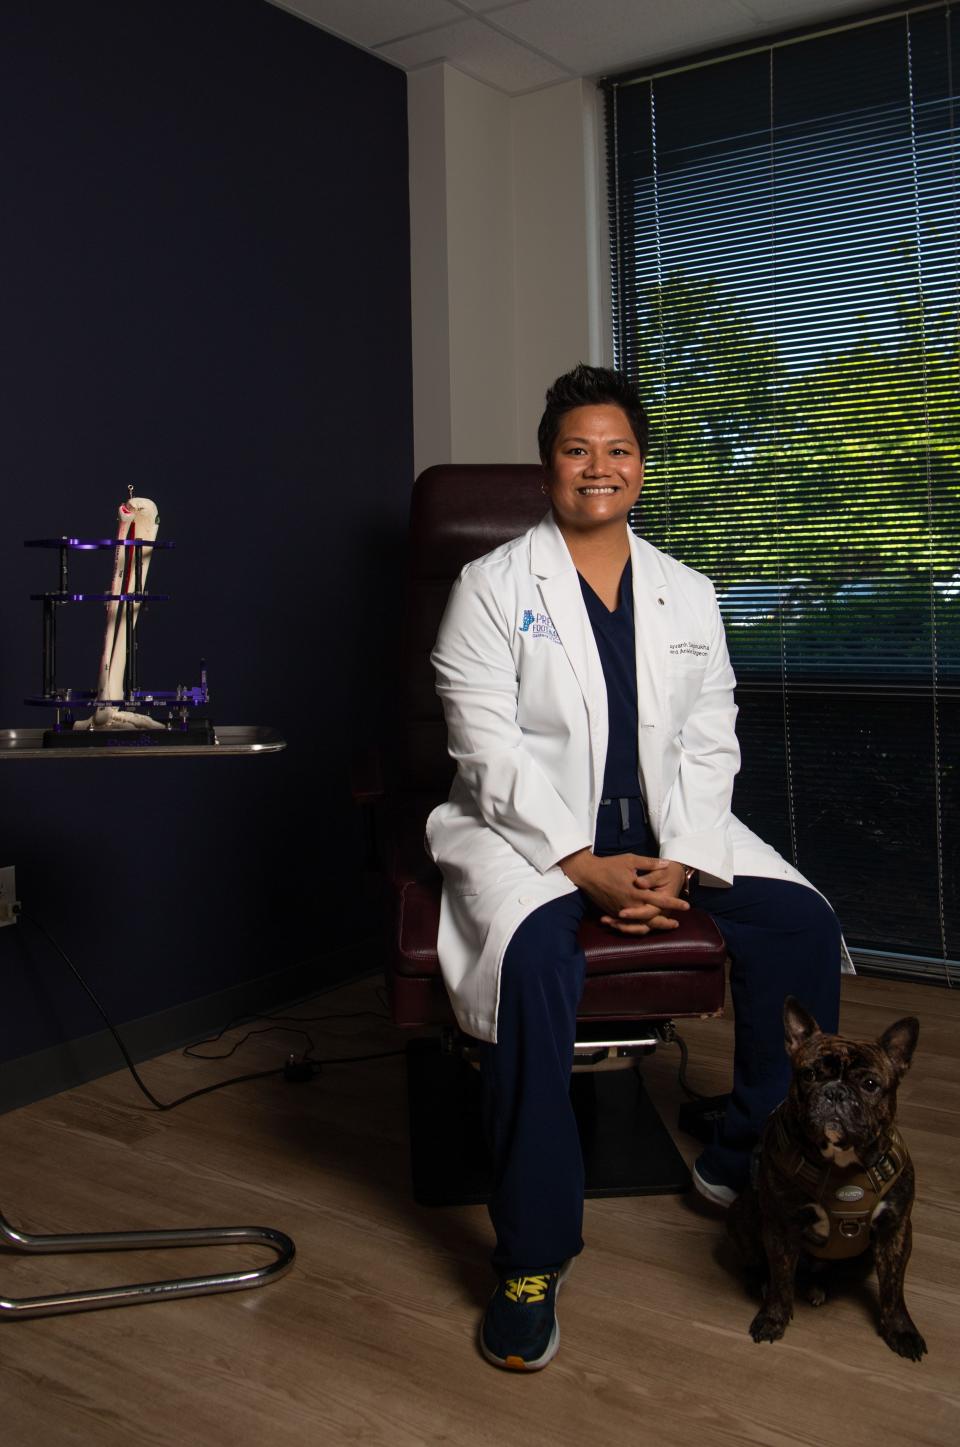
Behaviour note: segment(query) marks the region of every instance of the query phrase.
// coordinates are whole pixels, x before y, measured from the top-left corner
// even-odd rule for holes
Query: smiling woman
[[[733,1090],[723,1127],[694,1169],[695,1185],[711,1201],[727,1205],[746,1181],[749,1156],[763,1122],[785,1093],[788,1076],[780,1014],[785,994],[800,996],[829,1031],[837,1025],[840,931],[828,903],[791,865],[732,816],[730,804],[740,756],[734,730],[733,675],[711,581],[636,537],[627,520],[642,487],[648,428],[636,389],[623,375],[581,365],[551,386],[538,437],[550,510],[535,528],[466,566],[451,594],[432,656],[457,773],[449,797],[427,820],[428,848],[445,876],[437,953],[460,1028],[481,1041],[481,1074],[495,1181],[490,1210],[497,1237],[493,1263],[501,1279],[481,1325],[481,1349],[492,1363],[523,1371],[545,1367],[557,1350],[556,1291],[569,1260],[582,1249],[583,1165],[569,1091],[577,1009],[586,967],[577,932],[588,911],[612,932],[633,936],[674,929],[690,898],[716,920],[729,950],[737,1032]]]
[[[545,487],[559,528],[579,570],[611,610],[615,607],[620,575],[630,553],[624,525],[641,492],[644,464],[637,441],[630,430],[629,421],[622,409],[609,404],[575,408],[564,417],[545,474]]]
[[[635,387],[615,373],[603,373],[581,366],[557,381],[548,392],[538,437],[545,478],[544,489],[550,500],[555,520],[579,573],[611,612],[615,610],[621,577],[630,553],[625,525],[642,489],[648,434],[646,419]]]

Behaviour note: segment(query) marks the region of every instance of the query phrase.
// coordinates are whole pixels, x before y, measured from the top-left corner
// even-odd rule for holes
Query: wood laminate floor
[[[915,1012],[923,1027],[915,1066],[901,1090],[900,1122],[918,1167],[919,1189],[907,1299],[931,1352],[919,1366],[894,1357],[875,1332],[873,1281],[817,1311],[802,1302],[783,1342],[755,1346],[745,1331],[755,1308],[727,1252],[720,1213],[683,1196],[588,1201],[584,1252],[561,1295],[562,1350],[547,1372],[523,1378],[487,1367],[475,1347],[477,1319],[490,1289],[488,1222],[483,1208],[419,1209],[409,1197],[404,1062],[397,1058],[334,1068],[303,1087],[272,1080],[241,1085],[162,1115],[149,1109],[124,1071],[0,1118],[1,1206],[14,1225],[32,1232],[263,1223],[291,1232],[300,1252],[292,1274],[262,1290],[0,1326],[0,1439],[5,1447],[108,1447],[179,1442],[205,1447],[286,1447],[290,1444],[563,1444],[762,1444],[766,1447],[943,1444],[960,1442],[960,992],[858,978],[844,982],[844,1029],[873,1037],[896,1017]],[[195,1252],[52,1258],[0,1253],[0,1293],[5,1297],[210,1269],[250,1257],[233,1249],[216,1255]],[[174,1053],[143,1067],[151,1087],[165,1099],[222,1076],[274,1065],[290,1045],[287,1036],[251,1039],[231,1060],[206,1065]],[[691,1048],[690,1082],[708,1094],[727,1085],[732,1026],[714,1021],[682,1024]],[[402,1043],[390,1025],[368,1017],[314,1026],[320,1055],[390,1048]],[[676,1049],[664,1047],[643,1068],[649,1089],[671,1126],[679,1103]],[[299,1014],[380,1008],[374,980],[325,995]],[[689,1160],[697,1143],[676,1137]]]

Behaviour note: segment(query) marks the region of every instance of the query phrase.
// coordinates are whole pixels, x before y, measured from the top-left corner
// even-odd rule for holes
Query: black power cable
[[[713,1140],[716,1127],[723,1121],[729,1101],[729,1094],[708,1096],[694,1089],[686,1079],[690,1053],[687,1045],[671,1021],[660,1028],[663,1041],[674,1043],[679,1047],[681,1057],[678,1072],[678,1082],[689,1099],[680,1105],[678,1115],[678,1127],[708,1145]]]
[[[276,1031],[300,1034],[308,1043],[304,1058],[309,1058],[316,1046],[308,1032],[299,1027],[305,1024],[368,1017],[381,1020],[390,1019],[385,1011],[361,1010],[348,1012],[336,1012],[315,1016],[292,1016],[276,1013],[237,1016],[226,1023],[216,1034],[204,1038],[184,1047],[182,1052],[185,1056],[202,1060],[212,1060],[229,1058],[252,1036]],[[230,1030],[244,1024],[250,1024],[257,1020],[268,1020],[275,1023],[256,1030],[249,1030],[224,1052],[209,1054],[200,1053],[199,1046],[216,1043]]]
[[[66,952],[42,922],[21,909],[20,916],[42,934],[63,960],[91,1001],[112,1035],[137,1086],[155,1109],[163,1112],[171,1110],[191,1100],[237,1084],[279,1076],[293,1082],[305,1081],[313,1078],[329,1065],[358,1063],[405,1054],[403,1049],[371,1054],[317,1060],[306,1056],[300,1062],[291,1056],[284,1065],[266,1070],[248,1073],[196,1089],[168,1102],[160,1101],[144,1082],[121,1036],[94,991]],[[231,1025],[227,1025],[219,1034],[196,1044],[211,1043],[220,1038]],[[196,1056],[200,1059],[228,1058],[232,1050],[221,1056]],[[377,1014],[371,1011],[351,1012],[356,1015]],[[251,1034],[264,1032],[251,1030],[242,1040],[248,1039]],[[333,1015],[314,1019],[351,1017]],[[308,1034],[301,1031],[310,1042],[311,1052],[314,1046]],[[187,1047],[184,1053],[192,1053],[193,1047]],[[267,1015],[249,1018],[272,1018]]]

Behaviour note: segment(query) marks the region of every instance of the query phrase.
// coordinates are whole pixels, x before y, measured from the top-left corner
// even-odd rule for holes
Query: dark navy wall
[[[16,864],[21,901],[61,939],[121,1022],[316,958],[316,984],[343,968],[321,957],[370,928],[358,882],[359,834],[348,797],[347,757],[388,703],[387,631],[412,471],[405,76],[261,0],[85,0],[14,0],[0,9],[0,277],[4,295],[0,336],[0,726],[39,726],[42,717],[20,701],[39,687],[39,609],[26,595],[54,584],[52,556],[22,549],[27,536],[108,536],[129,482],[159,504],[162,537],[176,539],[176,552],[155,554],[150,586],[174,596],[141,619],[142,680],[159,688],[196,680],[201,654],[208,660],[218,722],[274,724],[290,741],[284,756],[241,760],[0,763],[0,864]],[[99,1023],[50,951],[25,923],[0,931],[0,1062],[97,1030]],[[103,616],[95,608],[66,617],[61,682],[94,686]],[[108,554],[77,564],[90,586],[106,586]]]

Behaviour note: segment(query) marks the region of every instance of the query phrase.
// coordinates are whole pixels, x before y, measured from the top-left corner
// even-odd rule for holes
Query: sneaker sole
[[[547,1347],[540,1357],[531,1361],[527,1361],[518,1356],[499,1357],[489,1350],[483,1339],[482,1328],[482,1320],[478,1339],[481,1353],[488,1362],[502,1369],[517,1372],[532,1372],[544,1369],[558,1352],[560,1340],[559,1323],[555,1316],[554,1326]],[[573,1266],[573,1258],[570,1258],[559,1272],[555,1300],[559,1293],[560,1288]]]
[[[712,1183],[705,1180],[698,1171],[695,1163],[691,1173],[694,1186],[698,1193],[704,1198],[714,1204],[725,1208],[730,1206],[737,1198],[738,1193],[731,1188],[718,1183]]]

